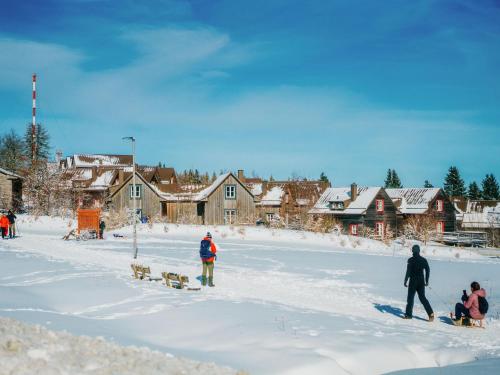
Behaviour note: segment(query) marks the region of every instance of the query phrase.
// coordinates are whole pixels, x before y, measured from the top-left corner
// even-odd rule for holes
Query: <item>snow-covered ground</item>
[[[429,367],[442,367],[477,360],[471,366],[477,370],[500,365],[500,259],[481,256],[474,251],[436,246],[424,247],[423,252],[430,262],[431,278],[427,294],[438,318],[432,324],[418,318],[426,317],[421,305],[416,301],[415,318],[409,322],[399,318],[405,305],[406,291],[402,284],[410,244],[387,247],[375,241],[339,236],[254,228],[146,225],[139,227],[139,262],[150,266],[154,277],[164,271],[188,274],[191,286],[199,286],[197,279],[201,270],[198,258],[199,241],[207,230],[211,231],[220,249],[215,271],[215,287],[194,291],[170,289],[160,283],[136,280],[131,277],[131,228],[116,231],[127,238],[115,238],[108,232],[105,241],[64,241],[60,238],[68,231],[68,222],[61,219],[23,217],[19,221],[20,238],[0,242],[0,315],[43,325],[53,330],[66,330],[75,335],[101,336],[118,344],[141,346],[202,362],[212,362],[257,374],[370,374]],[[449,325],[448,313],[473,279],[479,281],[489,294],[490,312],[486,329],[466,329]],[[456,367],[467,373],[471,365]]]

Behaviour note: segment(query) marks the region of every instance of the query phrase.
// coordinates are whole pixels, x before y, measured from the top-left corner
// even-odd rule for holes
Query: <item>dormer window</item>
[[[444,204],[443,200],[439,199],[437,200],[436,201],[436,208],[437,212],[443,212],[444,208]]]
[[[377,213],[383,213],[384,211],[384,200],[382,199],[376,199],[376,209]]]
[[[333,210],[343,210],[344,208],[344,202],[342,201],[333,201],[335,202],[330,202],[330,209]]]

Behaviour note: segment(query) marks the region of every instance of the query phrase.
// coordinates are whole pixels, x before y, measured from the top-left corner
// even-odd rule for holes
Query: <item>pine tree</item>
[[[385,188],[402,188],[402,186],[401,182],[397,173],[394,169],[388,169],[386,178],[385,183]]]
[[[10,171],[17,172],[24,167],[25,158],[23,154],[25,148],[23,140],[20,136],[15,133],[12,128],[11,131],[5,135],[0,139],[0,167],[1,167]]]
[[[35,139],[33,139],[32,134],[32,124],[27,124],[24,142],[25,148],[24,154],[28,159],[30,163],[34,160],[37,161],[47,160],[49,156],[50,146],[50,137],[45,127],[41,124],[36,124],[36,130]],[[33,148],[37,149],[34,156],[33,154]],[[32,147],[34,143],[35,147]]]
[[[390,188],[392,184],[392,176],[391,169],[388,169],[387,171],[387,175],[385,181],[385,188]]]
[[[483,180],[482,183],[482,195],[483,199],[488,200],[499,200],[500,198],[499,187],[498,181],[497,183],[495,176],[492,174],[487,174]]]
[[[425,180],[424,184],[424,188],[432,188],[434,187],[430,182],[429,180]]]
[[[481,199],[482,195],[482,193],[479,187],[475,181],[473,181],[473,182],[469,184],[468,190],[467,197],[472,200],[476,200]]]
[[[391,173],[391,177],[392,183],[391,181],[392,186],[390,187],[395,188],[401,188],[403,187],[400,180],[398,175],[396,171],[393,169]]]
[[[319,180],[322,182],[329,183],[329,179],[328,178],[324,172],[321,172]]]
[[[448,196],[457,197],[463,197],[466,195],[466,191],[464,182],[460,175],[458,168],[454,166],[451,166],[448,171],[448,173],[445,178],[444,185],[444,189]]]

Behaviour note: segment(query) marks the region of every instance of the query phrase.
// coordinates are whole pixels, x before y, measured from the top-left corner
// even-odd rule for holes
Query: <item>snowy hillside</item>
[[[422,249],[431,266],[430,288],[426,291],[438,318],[432,323],[424,322],[425,313],[417,300],[415,312],[417,318],[410,321],[399,319],[405,305],[406,291],[402,284],[410,244],[386,247],[378,242],[351,237],[253,228],[145,225],[139,228],[139,262],[150,266],[154,277],[164,271],[188,274],[191,286],[199,286],[197,279],[201,270],[198,258],[199,240],[209,229],[220,249],[215,270],[215,287],[194,291],[170,289],[158,282],[134,280],[131,276],[131,229],[115,231],[126,238],[115,238],[108,232],[104,241],[63,241],[61,237],[73,223],[58,219],[24,217],[19,222],[20,238],[0,242],[0,315],[46,326],[53,330],[66,330],[75,335],[101,336],[122,345],[142,346],[203,362],[212,362],[257,374],[344,374],[369,374],[428,367],[446,366],[481,359],[473,364],[492,363],[482,359],[500,358],[500,291],[499,259],[483,257],[470,250],[444,248],[437,246]],[[479,281],[489,294],[490,312],[486,330],[458,328],[449,324],[448,313],[473,279]]]

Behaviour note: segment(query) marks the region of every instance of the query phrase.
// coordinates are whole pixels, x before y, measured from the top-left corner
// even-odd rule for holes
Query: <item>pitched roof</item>
[[[262,196],[259,204],[262,206],[270,206],[281,205],[281,200],[284,194],[284,186],[282,185],[274,185],[263,194],[265,195]]]
[[[467,206],[466,210],[463,214],[462,225],[465,228],[500,228],[500,201],[491,201],[473,200],[467,202]]]
[[[334,188],[327,188],[309,212],[311,214],[329,214],[342,215],[363,214],[367,209],[381,189],[380,187],[357,187],[358,191],[357,197],[354,201],[350,201],[351,197],[351,187],[336,187]],[[329,207],[331,202],[346,202],[346,207],[342,210],[333,210]]]
[[[22,177],[12,172],[2,168],[0,168],[0,173],[1,173],[14,178],[22,178]]]
[[[132,155],[124,155],[102,154],[76,154],[66,158],[66,168],[80,168],[96,166],[99,167],[121,167],[130,166],[132,163]]]
[[[389,196],[396,204],[399,210],[404,214],[423,214],[429,209],[429,205],[439,192],[441,188],[407,188],[395,189],[387,188],[386,191]]]

